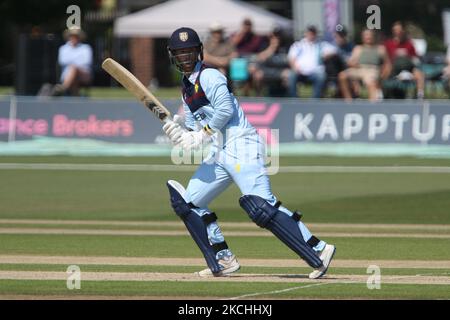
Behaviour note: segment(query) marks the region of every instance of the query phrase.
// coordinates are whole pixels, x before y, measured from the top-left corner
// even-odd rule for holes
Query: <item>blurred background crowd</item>
[[[233,88],[239,95],[314,98],[340,98],[349,101],[356,98],[366,98],[371,101],[411,98],[448,98],[450,91],[450,2],[442,0],[427,1],[345,0],[288,0],[284,1],[176,0],[163,1],[153,0],[129,0],[47,1],[43,3],[25,0],[21,2],[7,0],[0,3],[0,87],[7,88],[21,95],[68,96],[89,95],[91,87],[108,87],[117,85],[100,69],[104,58],[113,57],[127,67],[145,84],[153,89],[177,86],[180,76],[170,65],[166,52],[167,38],[166,33],[184,24],[184,17],[192,12],[191,17],[207,26],[197,28],[203,39],[205,62],[220,69],[232,82]],[[381,29],[368,29],[366,23],[369,15],[365,9],[374,4],[381,8]],[[81,10],[81,26],[66,28],[67,6],[77,4]],[[146,26],[147,21],[153,21],[152,16],[163,12],[171,17],[165,31]],[[243,13],[239,18],[220,10],[229,4],[242,6]],[[121,29],[127,22],[134,18],[132,27]],[[208,14],[209,10],[218,11],[218,16]],[[259,17],[267,17],[267,23]]]

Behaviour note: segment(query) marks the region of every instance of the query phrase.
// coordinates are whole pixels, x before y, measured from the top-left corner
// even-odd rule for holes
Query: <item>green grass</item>
[[[48,294],[81,295],[143,295],[144,292],[146,295],[165,296],[163,295],[174,296],[187,296],[191,295],[204,297],[215,296],[230,297],[248,293],[248,290],[267,291],[271,291],[274,287],[280,289],[294,286],[290,284],[252,283],[251,287],[237,283],[216,283],[212,284],[207,282],[171,282],[167,281],[153,282],[139,282],[135,281],[131,282],[123,281],[100,282],[96,281],[82,281],[81,290],[68,290],[65,281],[26,281],[0,280],[0,293],[19,294],[23,292],[42,295]]]
[[[0,234],[0,254],[19,254],[93,256],[158,257],[201,257],[199,250],[189,236],[121,236],[77,235],[58,235]],[[341,259],[365,259],[376,260],[380,259],[423,260],[450,260],[450,239],[435,239],[377,238],[375,242],[372,238],[337,238],[327,237],[326,240],[336,245],[337,249],[336,258]],[[298,257],[274,237],[230,237],[227,238],[228,244],[238,256],[266,259],[274,258],[278,259],[287,258],[294,259]]]
[[[123,230],[146,231],[158,231],[162,230],[167,231],[182,231],[186,230],[183,223],[179,220],[179,225],[174,226],[156,225],[149,226],[143,225],[136,225],[130,226],[94,224],[95,225],[73,224],[43,224],[29,223],[25,224],[21,223],[6,223],[0,222],[0,228],[34,228],[57,229],[62,228],[72,230],[82,229],[87,230]],[[249,229],[253,231],[257,228],[255,226]],[[245,229],[248,230],[249,228]]]
[[[0,170],[0,219],[47,219],[70,220],[179,221],[170,207],[165,182],[170,178],[186,184],[192,172],[156,172]],[[402,233],[449,233],[445,230],[421,230],[419,224],[450,224],[450,174],[412,173],[281,173],[270,178],[273,190],[286,207],[304,212],[304,222],[341,223],[399,223],[418,224],[418,231],[401,230]],[[83,281],[81,291],[68,291],[64,281],[34,281],[0,280],[0,294],[75,295],[142,295],[224,297],[292,288],[298,289],[274,295],[257,297],[294,298],[313,298],[434,299],[449,298],[449,285],[382,285],[382,290],[368,290],[364,284],[329,284],[301,289],[306,284],[292,283],[252,283],[164,282],[105,282]],[[176,257],[185,258],[201,258],[199,250],[189,236],[141,236],[0,234],[0,254],[52,255],[65,256]],[[450,239],[374,238],[330,238],[324,239],[337,246],[336,259],[393,260],[450,260]],[[450,160],[440,159],[392,158],[286,157],[281,159],[281,165],[406,166],[450,166]],[[296,255],[274,237],[235,237],[227,237],[228,244],[240,258],[295,259]],[[167,158],[127,157],[0,157],[0,162],[41,163],[87,163],[162,164],[169,163]],[[211,209],[217,212],[220,221],[251,221],[237,203],[241,192],[233,185],[210,205]],[[82,265],[82,271],[151,272],[195,272],[199,267],[167,266],[128,266]],[[60,225],[3,224],[1,228],[55,228],[160,230],[154,226]],[[307,274],[309,268],[268,268],[242,266],[243,273]],[[1,264],[0,270],[65,271],[66,265],[49,265]],[[449,269],[382,269],[383,275],[448,274]],[[333,268],[332,274],[365,274],[365,268]],[[368,227],[356,232],[376,232]],[[179,227],[164,227],[165,230],[175,230]],[[256,226],[242,230],[258,230]],[[398,232],[393,229],[381,232]]]
[[[292,290],[284,293],[270,294],[262,294],[255,298],[305,298],[312,297],[316,298],[331,299],[342,298],[347,299],[355,297],[370,299],[402,298],[407,299],[449,299],[450,285],[423,285],[419,286],[409,285],[382,284],[379,290],[369,290],[365,284],[325,284],[315,287],[308,287],[309,283],[267,283],[255,282],[243,284],[244,283],[208,282],[138,282],[116,281],[107,282],[101,281],[81,281],[81,290],[68,290],[65,281],[53,280],[49,281],[33,280],[28,281],[8,280],[0,280],[0,294],[22,294],[24,293],[38,295],[63,295],[67,296],[88,295],[138,296],[144,293],[147,295],[164,296],[233,297],[249,294],[261,293],[292,288]]]
[[[1,170],[0,179],[9,183],[0,185],[1,218],[123,220],[177,220],[168,203],[168,194],[165,183],[168,179],[175,179],[186,185],[192,173],[188,172],[137,172],[53,171]],[[272,188],[275,194],[288,208],[301,210],[304,214],[306,222],[398,223],[413,223],[428,224],[443,223],[450,224],[450,216],[447,211],[450,206],[450,174],[416,173],[281,173],[271,177]],[[169,163],[167,158],[100,158],[40,157],[1,157],[0,162],[101,163]],[[233,185],[209,206],[218,213],[222,221],[248,221],[248,217],[239,206],[238,201],[241,192]],[[338,158],[300,157],[298,158],[283,158],[282,163],[305,165],[315,164],[330,165],[362,165],[366,163],[366,158],[356,159]],[[367,165],[450,165],[450,160],[426,160],[410,158],[383,158],[370,160]]]
[[[88,95],[89,97],[95,99],[129,99],[134,97],[123,87],[90,87]],[[180,98],[180,89],[176,87],[171,88],[160,88],[154,91],[154,94],[160,98]],[[14,87],[0,87],[0,95],[11,95],[15,93]]]
[[[0,85],[0,95],[10,95],[14,94],[14,88],[12,87],[1,87]]]
[[[328,284],[323,286],[311,287],[304,289],[295,290],[285,293],[281,293],[276,295],[277,298],[291,298],[310,297],[326,299],[352,299],[356,298],[371,299],[449,299],[450,285],[419,285],[381,284],[381,288],[377,290],[378,289],[369,290],[365,284]],[[266,297],[274,297],[269,295],[262,295],[261,298]]]
[[[76,222],[80,220],[73,221],[68,224],[57,221],[54,223],[41,223],[43,220],[34,220],[27,223],[16,223],[12,221],[0,220],[0,228],[11,229],[16,228],[63,229],[69,231],[82,229],[94,232],[107,230],[108,231],[146,231],[150,232],[167,231],[185,231],[186,229],[182,221],[171,221],[176,224],[170,225],[161,224],[156,221],[151,221],[155,224],[149,225],[139,222],[133,222],[137,225],[128,225],[126,220],[121,224],[109,224],[121,221],[101,221],[90,224],[83,224]],[[350,233],[364,233],[374,235],[388,233],[398,236],[402,235],[406,237],[410,236],[414,237],[417,233],[431,235],[450,235],[450,228],[440,229],[442,228],[428,229],[424,230],[421,225],[417,225],[403,229],[398,229],[391,227],[382,227],[372,228],[370,224],[367,224],[363,227],[359,226],[356,228],[349,228],[347,224],[338,225],[318,224],[314,226],[314,231],[319,234],[331,232]],[[221,224],[222,231],[226,233],[229,232],[239,232],[244,233],[249,231],[252,232],[263,231],[249,220],[248,223],[243,223],[240,225],[233,225]]]
[[[285,156],[280,158],[280,166],[300,165],[303,166],[307,165],[316,166],[326,165],[337,166],[450,166],[450,159],[407,157],[344,157],[322,156]],[[159,163],[157,164],[171,163],[167,156],[155,157],[147,157],[137,156],[129,157],[125,156],[121,157],[95,156],[76,156],[72,157],[64,156],[0,156],[0,163],[91,163],[128,164],[140,164]]]
[[[389,221],[389,223],[405,223],[409,222],[418,223],[422,221],[425,223],[450,223],[450,216],[447,214],[450,207],[450,190],[434,192],[423,192],[403,194],[384,194],[376,196],[359,196],[347,197],[319,202],[305,203],[302,209],[306,212],[314,212],[309,221],[313,222],[340,222],[344,221],[376,223],[383,221]],[[402,216],[402,212],[408,212],[408,217]],[[428,204],[426,208],[423,207],[424,202]],[[327,215],[326,219],[323,218]]]
[[[280,158],[280,166],[297,165],[324,166],[328,165],[333,166],[450,166],[450,159],[437,159],[429,158],[407,157],[352,157],[314,156],[285,156]]]

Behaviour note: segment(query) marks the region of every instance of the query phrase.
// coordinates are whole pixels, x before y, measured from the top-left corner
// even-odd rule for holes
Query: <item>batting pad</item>
[[[205,223],[199,215],[198,215],[191,209],[196,207],[191,203],[187,203],[184,198],[185,189],[179,182],[170,179],[167,183],[169,191],[171,204],[176,214],[181,218],[189,232],[204,256],[208,266],[214,275],[220,275],[221,269],[216,259],[216,253],[209,240]]]
[[[322,266],[322,262],[315,252],[304,240],[297,223],[294,219],[270,204],[264,199],[255,195],[244,195],[238,200],[241,206],[255,223],[262,228],[265,228],[269,230],[278,238],[303,259],[312,267],[316,269]]]

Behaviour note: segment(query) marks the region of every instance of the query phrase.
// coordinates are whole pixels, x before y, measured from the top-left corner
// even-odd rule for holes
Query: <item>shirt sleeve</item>
[[[337,52],[337,48],[329,42],[323,41],[322,44],[322,56],[330,55],[338,53]]]
[[[195,120],[188,106],[182,98],[184,112],[185,116],[185,127],[189,129],[195,131],[196,127]]]
[[[90,67],[92,64],[92,60],[93,56],[92,49],[90,46],[90,45],[85,44],[82,53],[80,56],[80,61],[78,61],[78,64],[81,66]]]
[[[299,52],[299,44],[297,43],[295,43],[291,45],[288,52],[288,58],[290,59],[294,59],[298,56]]]
[[[412,41],[410,40],[408,43],[408,54],[412,57],[416,57],[418,56],[414,45]]]
[[[58,51],[58,61],[59,65],[64,66],[68,64],[69,63],[67,57],[66,50],[64,45],[60,47]]]
[[[201,87],[204,91],[206,96],[214,110],[214,115],[208,124],[210,128],[216,131],[220,130],[228,123],[232,116],[234,111],[233,100],[227,86],[227,80],[225,76],[216,69],[208,68],[201,73],[200,80]]]

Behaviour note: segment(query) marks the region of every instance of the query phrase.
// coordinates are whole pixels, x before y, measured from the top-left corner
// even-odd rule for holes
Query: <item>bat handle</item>
[[[165,118],[161,120],[164,124],[170,122],[168,121],[172,121],[172,120],[170,116],[166,116]]]

